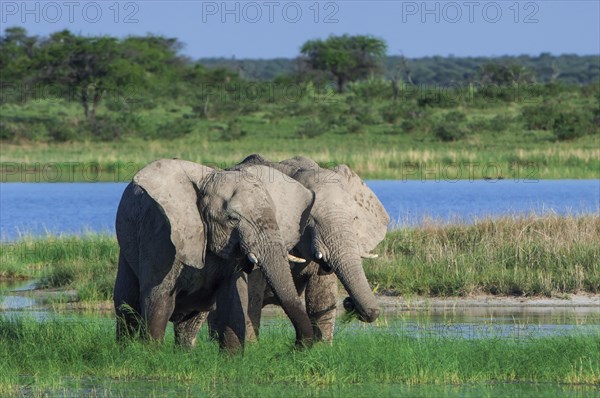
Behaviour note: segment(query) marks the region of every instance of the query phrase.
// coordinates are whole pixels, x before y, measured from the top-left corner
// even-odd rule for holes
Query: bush
[[[524,107],[521,113],[523,119],[528,130],[552,130],[558,108],[556,104],[545,100],[543,103]]]
[[[236,118],[227,124],[226,128],[222,129],[221,135],[220,136],[220,140],[225,141],[235,141],[241,139],[247,135],[247,131],[243,130],[241,126],[241,121]]]
[[[350,119],[346,124],[346,131],[350,134],[366,134],[366,131],[363,125],[359,120],[355,119]]]
[[[349,113],[355,117],[357,121],[361,124],[368,125],[375,125],[381,123],[381,119],[377,113],[372,106],[365,104],[357,103],[353,103],[350,107]]]
[[[440,124],[435,126],[433,130],[435,137],[443,141],[458,141],[466,136],[466,131],[461,128],[455,124]]]
[[[62,126],[52,125],[48,130],[49,135],[52,140],[59,142],[74,141],[80,139],[81,135],[74,127],[67,124],[63,124]]]
[[[446,122],[451,123],[461,123],[467,120],[466,116],[463,112],[459,111],[453,111],[448,113],[447,113],[444,118]]]
[[[349,92],[354,94],[358,97],[363,99],[390,98],[392,93],[390,82],[383,79],[370,78],[366,80],[357,82],[349,83],[347,86]]]
[[[584,110],[573,110],[560,112],[554,117],[553,129],[556,139],[561,140],[569,140],[581,137],[591,133],[594,131],[594,116],[591,112],[587,112]]]
[[[381,111],[381,116],[383,120],[387,123],[394,124],[399,121],[402,117],[404,112],[402,108],[398,104],[394,103],[389,105],[382,108]]]
[[[191,133],[194,129],[196,125],[195,121],[193,119],[183,118],[177,118],[172,120],[165,123],[159,125],[156,132],[154,134],[154,138],[169,139],[173,139],[177,138],[182,137]]]
[[[321,135],[325,133],[325,130],[321,124],[317,119],[309,119],[302,123],[299,127],[296,132],[297,136],[301,138],[313,138]]]

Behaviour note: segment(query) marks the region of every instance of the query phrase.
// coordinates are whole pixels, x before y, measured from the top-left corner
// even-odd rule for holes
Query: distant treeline
[[[460,83],[472,82],[477,79],[483,67],[488,64],[493,63],[507,65],[516,64],[521,65],[532,71],[536,82],[545,83],[554,81],[569,84],[588,84],[600,80],[600,55],[582,55],[569,54],[556,56],[548,53],[543,53],[538,56],[522,55],[518,56],[484,57],[444,57],[438,56],[418,58],[406,58],[399,56],[389,56],[384,59],[384,72],[387,77],[400,73],[404,79],[420,85]],[[243,78],[255,80],[270,80],[283,75],[292,75],[301,71],[301,66],[298,60],[285,58],[262,59],[206,58],[202,58],[197,61],[207,67],[224,67],[241,74]]]

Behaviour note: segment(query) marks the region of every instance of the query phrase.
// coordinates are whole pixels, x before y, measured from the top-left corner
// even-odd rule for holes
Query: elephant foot
[[[208,316],[208,312],[201,312],[199,313],[195,313],[181,320],[174,323],[175,341],[176,345],[187,348],[194,348],[196,345],[197,336],[198,332]]]

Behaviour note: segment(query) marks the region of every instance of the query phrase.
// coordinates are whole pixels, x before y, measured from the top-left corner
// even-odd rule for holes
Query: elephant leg
[[[175,305],[175,298],[171,289],[167,289],[160,284],[146,291],[142,291],[141,298],[142,304],[142,317],[145,321],[147,330],[145,334],[147,338],[158,341],[163,341],[167,324],[173,312]]]
[[[264,298],[266,289],[270,289],[267,284],[266,278],[259,269],[254,269],[248,276],[248,312],[247,333],[246,340],[251,341],[257,341],[259,336],[259,331]]]
[[[217,293],[217,302],[216,306],[217,316],[217,328],[219,337],[220,347],[228,352],[232,353],[243,350],[246,338],[247,324],[248,293],[247,278],[245,272],[239,271],[233,274],[219,289]]]
[[[332,342],[336,316],[336,311],[338,291],[338,286],[335,274],[319,275],[319,272],[314,272],[309,278],[306,287],[305,296],[307,312],[313,326],[314,333],[317,340],[328,342]]]
[[[174,323],[175,343],[180,346],[185,347],[192,348],[196,346],[196,341],[198,332],[204,323],[208,316],[209,312],[193,312],[181,320]]]
[[[127,263],[122,253],[120,253],[119,258],[117,276],[114,291],[114,304],[116,316],[116,333],[117,341],[123,341],[134,336],[140,332],[140,321],[141,319],[139,297],[139,283],[137,278],[130,267]]]
[[[210,339],[218,341],[219,337],[218,326],[219,319],[218,321],[218,311],[215,309],[208,313],[207,319],[208,331],[208,335]]]

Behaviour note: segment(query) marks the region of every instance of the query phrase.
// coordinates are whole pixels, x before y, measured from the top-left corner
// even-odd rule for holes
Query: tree
[[[306,61],[313,69],[330,72],[336,79],[339,93],[343,92],[348,81],[354,81],[365,77],[377,69],[380,61],[386,54],[387,45],[383,40],[370,36],[359,35],[355,36],[343,35],[341,36],[331,36],[325,40],[312,40],[305,43],[301,48],[301,53],[306,57]]]
[[[13,83],[30,77],[31,73],[31,65],[38,43],[38,38],[35,36],[28,36],[26,30],[21,27],[10,27],[5,29],[4,35],[0,35],[0,64],[1,78],[3,82],[9,82]]]
[[[95,119],[96,110],[105,91],[111,87],[112,62],[119,56],[118,39],[107,37],[88,37],[76,36],[67,30],[52,34],[43,47],[37,60],[40,73],[39,81],[61,85],[78,90],[79,96],[86,118],[91,120]],[[93,106],[90,111],[90,100]]]
[[[530,83],[534,81],[534,75],[532,71],[524,66],[517,63],[511,62],[504,64],[490,62],[483,66],[480,72],[480,80],[485,84],[509,85],[516,83]]]

